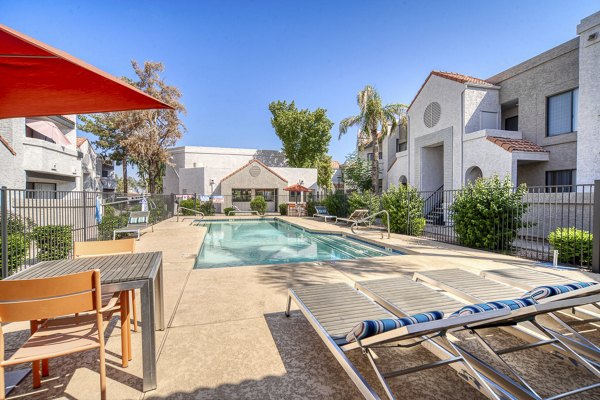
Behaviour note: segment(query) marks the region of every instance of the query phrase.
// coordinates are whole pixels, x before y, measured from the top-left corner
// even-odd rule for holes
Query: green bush
[[[587,265],[591,264],[592,258],[593,236],[590,232],[573,228],[575,227],[565,228],[560,227],[552,231],[548,236],[548,240],[553,249],[559,251],[558,260],[561,262],[579,265]]]
[[[213,201],[209,200],[204,202],[199,203],[198,211],[202,212],[205,216],[214,216],[216,212]]]
[[[115,208],[109,205],[105,205],[103,211],[102,222],[98,226],[98,230],[99,240],[111,240],[113,236],[113,231],[126,226],[128,219],[128,213],[117,214]]]
[[[307,210],[307,215],[312,217],[316,212],[315,206],[318,206],[322,204],[313,200],[309,200],[306,204]]]
[[[250,209],[254,211],[257,211],[260,215],[264,215],[266,212],[267,208],[267,204],[263,196],[259,195],[258,195],[251,200],[250,205]]]
[[[510,248],[520,229],[526,226],[523,221],[523,216],[527,209],[527,205],[522,201],[526,191],[526,187],[522,185],[515,189],[509,179],[502,180],[497,176],[490,178],[481,178],[470,184],[456,194],[449,210],[453,213],[454,229],[461,244],[470,247],[495,250],[504,250]]]
[[[234,216],[235,214],[235,208],[231,207],[228,207],[223,210],[223,211],[226,216],[230,216],[228,215]]]
[[[285,203],[281,203],[283,204],[279,204],[279,211],[280,215],[284,215],[283,216],[287,215],[287,211],[288,205]]]
[[[337,192],[330,194],[326,196],[322,203],[325,205],[329,213],[336,216],[341,217],[345,217],[348,215],[348,211],[346,197],[343,192],[337,191]]]
[[[181,200],[179,203],[179,207],[181,207],[185,209],[181,209],[181,214],[187,216],[192,216],[196,214],[192,211],[189,210],[198,210],[199,208],[200,202],[199,200],[191,199],[187,199],[185,200]]]
[[[29,240],[24,234],[14,233],[7,236],[8,264],[8,270],[11,275],[11,271],[15,270],[24,264],[27,257],[29,246]],[[2,241],[0,237],[0,271],[2,268],[2,254],[1,250],[2,246]]]
[[[417,189],[411,186],[400,185],[397,187],[392,187],[382,194],[381,201],[384,209],[388,211],[390,219],[390,232],[418,236],[423,232],[425,225],[425,219],[423,215],[423,211],[424,201],[418,192]],[[382,220],[385,224],[386,217],[382,215]]]
[[[68,225],[49,225],[45,226],[34,227],[32,236],[37,246],[37,253],[36,257],[38,261],[45,261],[65,259],[68,257],[72,249],[72,227]]]
[[[378,196],[369,191],[362,192],[352,192],[348,198],[348,212],[351,213],[357,209],[369,209],[369,215],[379,212],[381,208],[380,200]]]

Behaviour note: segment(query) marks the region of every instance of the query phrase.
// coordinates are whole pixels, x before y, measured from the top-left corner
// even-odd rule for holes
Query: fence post
[[[1,241],[2,263],[2,270],[1,274],[2,280],[8,276],[8,225],[8,216],[7,187],[3,185],[0,191],[0,198],[1,228]]]
[[[595,273],[600,273],[600,180],[595,180],[594,185],[593,222],[593,241],[592,264],[592,271]]]
[[[87,218],[86,199],[86,193],[87,192],[83,191],[81,192],[82,196],[83,214],[83,241],[87,241]]]

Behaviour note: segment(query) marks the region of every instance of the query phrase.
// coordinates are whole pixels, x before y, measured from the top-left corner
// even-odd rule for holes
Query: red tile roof
[[[333,160],[332,162],[331,160],[331,167],[334,169],[340,169],[340,165],[339,161],[337,161]]]
[[[289,181],[276,173],[262,162],[256,159],[253,159],[249,161],[249,162],[238,169],[221,179],[221,181],[223,181],[231,177],[244,169],[253,163],[257,163],[262,166],[271,173],[283,181],[287,183]]]
[[[305,187],[299,184],[295,184],[284,188],[283,190],[287,191],[298,192],[311,192],[311,189]]]
[[[438,76],[447,79],[455,81],[461,83],[473,83],[486,86],[494,86],[493,84],[485,80],[470,76],[462,74],[450,72],[441,71],[433,70],[428,76],[420,88],[408,107],[406,111],[410,110],[410,109],[414,102],[421,92],[432,75]]]
[[[81,137],[77,137],[76,140],[76,146],[79,147],[85,142],[89,139]]]
[[[520,139],[514,139],[489,136],[486,138],[493,143],[501,147],[509,152],[519,151],[524,152],[547,152],[543,148],[536,144],[526,140]]]

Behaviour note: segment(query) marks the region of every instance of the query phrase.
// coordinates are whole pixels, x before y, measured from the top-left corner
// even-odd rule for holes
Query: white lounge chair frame
[[[348,218],[343,218],[337,217],[336,219],[336,223],[340,222],[340,221],[345,223],[348,224],[352,224],[359,221],[363,220],[368,214],[370,210],[364,209],[355,209]]]
[[[331,215],[328,212],[326,207],[324,206],[315,206],[315,211],[316,209],[317,213],[313,214],[313,218],[323,218],[326,223],[328,219],[330,219],[337,220],[337,216]],[[320,214],[319,209],[324,210],[325,213],[321,213]]]
[[[231,207],[235,209],[233,210],[229,210],[227,214],[227,216],[231,216],[232,213],[237,214],[242,214],[259,215],[258,211],[254,210],[250,210],[244,211],[240,210],[237,206],[234,205]]]
[[[473,323],[506,316],[511,312],[507,310],[498,310],[487,313],[428,322],[396,329],[351,343],[336,341],[328,332],[306,302],[316,300],[320,306],[325,306],[330,315],[338,315],[343,309],[352,311],[352,305],[341,299],[344,289],[347,296],[354,296],[363,303],[361,310],[365,310],[365,300],[373,304],[373,309],[378,312],[379,317],[394,318],[394,316],[365,296],[345,284],[328,284],[295,289],[289,288],[286,316],[290,315],[291,302],[293,300],[364,397],[371,400],[380,399],[378,395],[345,355],[350,350],[361,349],[373,368],[389,399],[395,399],[386,379],[451,364],[460,363],[462,367],[460,376],[491,399],[509,398],[534,399],[527,390],[516,386],[512,389],[519,395],[512,396],[502,389],[511,385],[511,380],[476,358],[453,342],[452,337],[445,335],[453,329],[460,329]],[[393,347],[404,347],[399,342],[410,342],[405,346],[413,346],[415,342],[424,342],[424,346],[435,349],[434,354],[441,354],[442,360],[402,370],[382,372],[376,362],[375,348],[380,348],[387,344]],[[490,375],[502,380],[500,385],[489,378]],[[353,291],[355,295],[349,294],[348,290]],[[437,342],[443,342],[442,346]]]

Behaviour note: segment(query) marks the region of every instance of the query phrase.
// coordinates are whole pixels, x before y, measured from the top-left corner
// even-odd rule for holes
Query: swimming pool
[[[195,268],[200,269],[250,265],[275,264],[310,261],[325,261],[353,259],[401,254],[400,252],[387,250],[364,242],[336,235],[310,233],[285,222],[276,220],[240,220],[236,221],[204,221],[197,224],[208,228],[199,254],[196,261]]]

